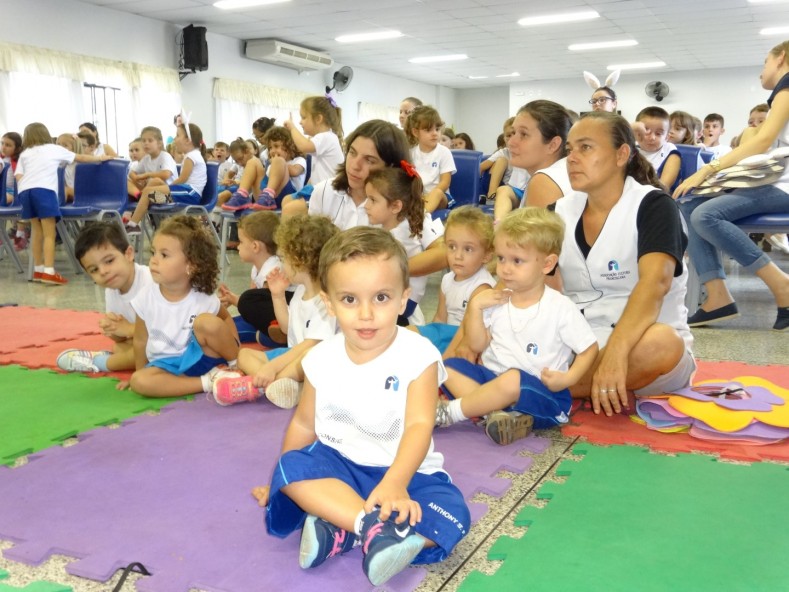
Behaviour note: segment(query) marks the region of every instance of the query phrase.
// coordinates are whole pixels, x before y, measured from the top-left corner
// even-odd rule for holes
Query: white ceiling
[[[521,81],[577,77],[587,69],[603,80],[609,64],[633,62],[664,61],[668,71],[761,65],[767,50],[785,38],[759,36],[759,29],[770,26],[789,25],[789,1],[753,5],[744,0],[418,0],[293,0],[289,3],[251,9],[228,11],[213,7],[213,0],[82,0],[88,3],[180,25],[192,24],[206,26],[209,32],[245,40],[271,37],[329,53],[338,64],[362,68],[421,82],[457,88],[473,88]],[[602,17],[588,22],[525,28],[516,23],[522,17],[594,8]],[[340,45],[333,39],[339,35],[373,31],[379,29],[398,29],[406,35],[396,40]],[[571,43],[599,41],[633,38],[640,44],[624,49],[571,52],[566,47]],[[470,58],[461,62],[421,65],[410,64],[407,59],[418,56],[466,53]],[[518,78],[493,78],[516,71],[522,75]],[[490,75],[487,80],[471,80],[467,76]]]

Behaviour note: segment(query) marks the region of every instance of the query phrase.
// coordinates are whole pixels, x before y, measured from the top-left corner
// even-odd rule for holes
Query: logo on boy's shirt
[[[195,314],[192,315],[191,314],[188,320],[188,325],[190,328],[193,324],[195,320],[197,315]]]
[[[397,392],[399,388],[399,378],[395,376],[390,376],[386,378],[385,385],[385,391],[390,389]]]
[[[465,309],[467,306],[468,300],[463,300],[462,304],[462,308]]]
[[[615,260],[611,260],[608,264],[608,270],[611,271],[618,271],[619,269],[619,265],[617,261]]]
[[[309,327],[311,320],[312,319],[309,319],[306,321],[305,328],[309,328]]]
[[[439,166],[438,162],[432,162],[431,165],[432,168],[437,168]]]
[[[538,345],[535,343],[529,343],[526,347],[526,352],[534,355],[538,355]]]

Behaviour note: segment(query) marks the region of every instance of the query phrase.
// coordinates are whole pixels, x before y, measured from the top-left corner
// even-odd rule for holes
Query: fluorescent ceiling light
[[[782,34],[786,34],[789,30],[789,26],[782,26],[780,27],[771,27],[760,30],[760,35],[769,36]]]
[[[533,17],[526,17],[518,20],[518,24],[525,27],[560,23],[564,23],[580,21],[591,20],[601,16],[595,11],[591,10],[587,11],[537,16]]]
[[[455,61],[459,61],[464,60],[469,58],[466,54],[449,54],[447,55],[434,56],[422,57],[418,57],[407,60],[411,63],[418,64],[444,62]]]
[[[572,44],[568,46],[568,50],[573,51],[583,51],[600,49],[613,48],[628,47],[638,45],[638,41],[631,39],[627,40],[583,43]]]
[[[371,41],[391,39],[402,37],[403,33],[396,30],[385,30],[383,31],[364,33],[341,35],[334,40],[341,43],[351,43]]]
[[[789,0],[748,0],[749,3],[754,4],[771,4],[784,3],[788,1],[789,1]]]
[[[611,65],[607,66],[607,70],[611,71],[620,70],[642,69],[657,68],[665,67],[666,66],[665,62],[659,61],[653,62],[647,62],[639,63],[623,64]]]
[[[489,77],[487,76],[477,76],[469,75],[468,78],[472,80],[486,79]]]
[[[227,10],[262,6],[267,5],[288,2],[291,0],[221,0],[214,3],[213,6],[218,8]]]
[[[511,72],[513,73],[497,75],[494,77],[499,78],[518,77],[521,75],[517,72]]]

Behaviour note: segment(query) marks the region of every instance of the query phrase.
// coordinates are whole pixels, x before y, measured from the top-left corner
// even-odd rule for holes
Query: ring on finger
[[[608,393],[609,391],[608,389],[602,388],[598,390],[601,392],[599,393]]]

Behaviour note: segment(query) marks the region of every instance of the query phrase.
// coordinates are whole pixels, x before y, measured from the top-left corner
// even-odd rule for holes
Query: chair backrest
[[[695,146],[685,145],[676,145],[678,151],[679,151],[681,160],[680,169],[675,186],[677,185],[698,171],[702,167],[704,163],[701,157],[701,148]]]
[[[207,162],[206,165],[207,179],[206,184],[203,190],[200,203],[208,212],[212,211],[216,204],[218,197],[218,192],[217,190],[219,163],[213,162]]]
[[[99,164],[87,163],[81,163],[77,165],[75,173],[74,188],[75,195],[74,206],[79,207],[89,206],[105,210],[113,210],[121,212],[125,209],[128,201],[127,184],[127,174],[129,161],[122,159],[113,159]]]
[[[66,204],[67,200],[65,190],[65,164],[58,167],[57,175],[58,187],[58,193],[57,191],[59,205],[61,206]]]
[[[311,177],[312,167],[312,158],[311,154],[305,154],[304,157],[306,161],[305,174],[304,180],[305,178],[305,183],[309,181]]]
[[[713,158],[714,154],[711,152],[705,150],[701,150],[700,153],[700,157],[705,164],[709,163]]]
[[[455,201],[456,206],[473,204],[477,204],[480,192],[480,174],[479,170],[482,159],[482,152],[469,150],[451,150],[452,155],[457,169],[456,173],[452,175],[450,186],[450,192]]]

